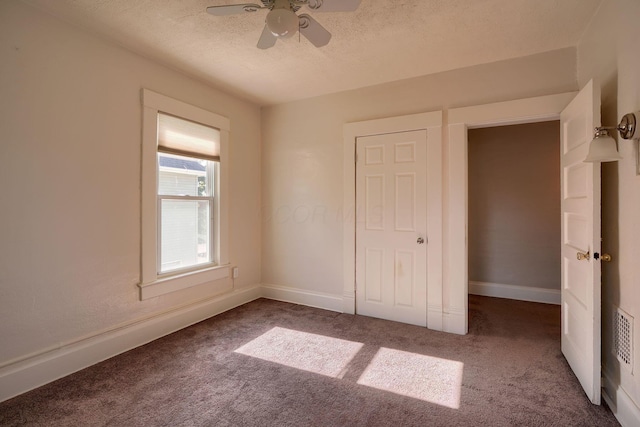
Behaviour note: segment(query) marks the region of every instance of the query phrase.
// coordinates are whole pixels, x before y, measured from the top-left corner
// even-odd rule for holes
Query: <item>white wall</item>
[[[623,425],[640,425],[640,345],[640,265],[640,225],[640,177],[636,173],[637,142],[619,139],[619,151],[624,158],[620,162],[603,164],[602,181],[602,219],[603,241],[602,250],[611,254],[613,258],[611,263],[603,264],[602,290],[603,342],[603,363],[606,391],[613,401]],[[640,16],[640,3],[636,0],[605,0],[592,24],[583,37],[578,47],[578,77],[581,85],[592,78],[600,80],[603,92],[602,122],[607,125],[617,124],[624,113],[640,110],[640,56],[637,51],[640,44],[640,28],[638,24]],[[619,307],[635,318],[633,357],[634,361],[633,374],[620,366],[617,360],[612,354],[612,315],[615,307]]]
[[[560,130],[558,121],[473,129],[468,130],[468,219],[469,281],[491,284],[502,284],[523,287],[553,289],[559,291],[561,275],[560,232]]]
[[[256,105],[240,100],[62,22],[17,1],[1,1],[0,6],[0,182],[4,183],[0,220],[0,369],[27,357],[112,328],[213,297],[214,287],[208,284],[140,302],[137,285],[140,280],[140,216],[141,88],[146,88],[231,118],[230,166],[230,261],[240,267],[240,276],[235,282],[236,289],[260,284],[260,110]]]
[[[571,48],[522,58],[478,66],[270,107],[263,109],[262,123],[263,151],[262,196],[263,203],[262,282],[307,292],[319,292],[342,297],[343,287],[342,252],[342,229],[344,217],[353,219],[353,214],[343,210],[342,133],[344,123],[444,109],[446,123],[447,109],[577,90],[576,75],[576,50]],[[448,304],[448,294],[445,288],[444,305]]]

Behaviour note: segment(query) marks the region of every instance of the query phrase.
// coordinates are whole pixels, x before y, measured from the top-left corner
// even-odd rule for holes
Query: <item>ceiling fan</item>
[[[261,0],[262,4],[251,4],[251,3],[231,5],[211,6],[206,9],[208,13],[217,16],[222,16],[254,12],[265,9],[269,10],[265,20],[265,26],[257,45],[261,49],[266,49],[274,46],[278,38],[290,38],[298,31],[317,47],[325,46],[331,40],[331,33],[310,16],[305,13],[299,15],[295,14],[303,5],[316,12],[334,12],[353,11],[357,9],[362,0]]]

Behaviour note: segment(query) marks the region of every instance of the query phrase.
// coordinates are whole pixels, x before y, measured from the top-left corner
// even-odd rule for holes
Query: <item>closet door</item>
[[[427,321],[427,130],[421,130],[364,137],[357,138],[356,191],[356,203],[358,210],[356,226],[356,310],[358,314],[424,326]]]

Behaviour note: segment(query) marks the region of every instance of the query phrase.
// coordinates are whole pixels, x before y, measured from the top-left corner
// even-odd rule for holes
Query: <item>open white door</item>
[[[561,114],[561,146],[562,282],[561,294],[562,304],[562,322],[561,343],[562,351],[589,398],[595,404],[601,404],[601,271],[600,260],[601,230],[600,163],[583,163],[593,136],[593,128],[600,125],[600,88],[590,81]]]
[[[427,324],[427,130],[414,131],[362,137],[357,138],[356,197],[358,211],[356,227],[356,312],[359,314],[423,326]]]

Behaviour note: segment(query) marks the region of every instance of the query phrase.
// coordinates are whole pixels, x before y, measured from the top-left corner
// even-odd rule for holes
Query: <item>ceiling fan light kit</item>
[[[329,43],[332,34],[308,14],[297,15],[296,12],[304,5],[313,11],[322,12],[344,12],[356,10],[362,0],[262,0],[262,5],[253,3],[231,5],[211,6],[206,9],[208,13],[217,16],[223,16],[246,13],[251,13],[266,9],[270,10],[265,18],[265,25],[257,45],[261,49],[266,49],[275,45],[277,39],[291,38],[298,31],[316,47],[322,47]]]
[[[268,13],[265,21],[267,26],[273,35],[280,38],[290,38],[295,34],[299,26],[299,20],[297,15],[292,10],[282,9],[273,9]]]

